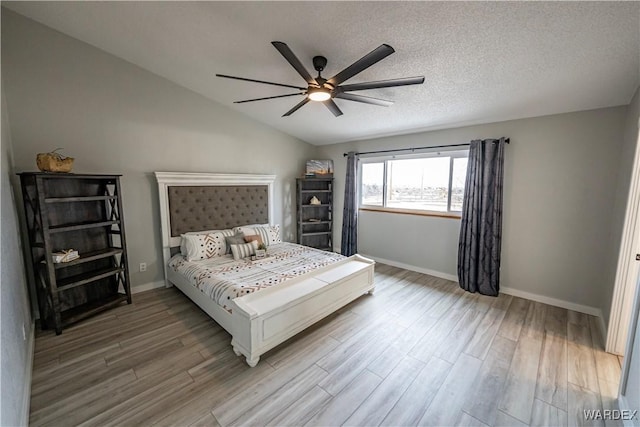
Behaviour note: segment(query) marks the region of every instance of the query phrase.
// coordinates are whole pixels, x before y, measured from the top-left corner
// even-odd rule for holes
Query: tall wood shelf
[[[29,172],[23,172],[20,176],[29,241],[32,267],[36,281],[36,290],[42,330],[52,328],[60,335],[64,326],[125,302],[131,304],[131,296],[120,182],[120,175],[99,175]],[[53,263],[51,253],[68,249],[78,250],[80,258],[64,263]]]
[[[296,182],[297,196],[297,243],[329,251],[333,250],[332,238],[333,210],[333,178],[298,178]],[[315,196],[320,202],[320,204],[310,204],[310,200]]]

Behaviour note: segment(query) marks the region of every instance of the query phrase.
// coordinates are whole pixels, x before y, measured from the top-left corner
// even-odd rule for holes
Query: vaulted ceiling
[[[266,124],[311,143],[320,145],[359,139],[628,104],[640,80],[640,2],[298,2],[1,2],[8,8],[137,65]],[[395,101],[389,108],[336,99],[344,115],[335,118],[322,104],[309,103],[288,118],[281,116],[301,99],[294,97],[239,104],[232,101],[291,93],[290,89],[214,77],[219,73],[306,87],[306,83],[269,42],[284,41],[313,75],[312,56],[321,55],[329,59],[323,76],[330,77],[385,42],[397,51],[346,82],[351,83],[424,75],[424,85],[368,90],[357,93]]]

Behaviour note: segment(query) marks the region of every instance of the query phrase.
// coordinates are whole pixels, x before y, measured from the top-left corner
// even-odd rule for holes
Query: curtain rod
[[[433,146],[428,146],[411,148],[407,148],[386,150],[382,150],[363,152],[356,152],[355,155],[377,154],[384,153],[411,151],[426,149],[432,149],[454,147],[469,146],[471,143],[462,143],[460,144],[453,144]],[[510,139],[505,137],[505,143],[510,144]],[[344,157],[348,156],[348,153],[343,153]]]

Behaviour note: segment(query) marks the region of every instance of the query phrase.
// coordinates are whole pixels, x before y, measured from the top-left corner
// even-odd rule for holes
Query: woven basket
[[[61,172],[66,173],[70,172],[73,166],[74,158],[70,157],[66,157],[56,152],[56,151],[60,149],[57,149],[52,152],[46,153],[38,153],[36,160],[37,166],[41,171],[46,172]]]

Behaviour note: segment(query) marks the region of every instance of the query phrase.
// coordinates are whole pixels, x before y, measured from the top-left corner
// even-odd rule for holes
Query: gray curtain
[[[478,292],[485,295],[497,296],[499,292],[501,241],[502,203],[504,148],[508,140],[503,138],[497,140],[473,140],[470,146],[463,204],[458,253],[458,275],[460,287],[470,292]]]
[[[347,156],[347,167],[345,185],[345,191],[343,217],[341,247],[341,255],[350,256],[357,253],[357,218],[358,214],[357,205],[357,184],[356,180],[357,172],[357,164],[358,160],[355,152],[349,152]]]

